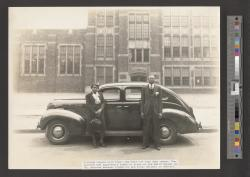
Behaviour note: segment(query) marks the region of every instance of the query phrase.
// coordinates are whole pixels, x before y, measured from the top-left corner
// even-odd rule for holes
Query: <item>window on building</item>
[[[147,48],[140,49],[136,48],[138,49],[129,49],[129,61],[132,62],[139,62],[137,63],[145,62],[149,62],[149,49]]]
[[[144,62],[149,62],[149,49],[143,49],[143,52],[144,56],[143,54],[144,58]]]
[[[179,27],[180,25],[179,16],[172,16],[171,18],[172,26],[175,27]]]
[[[166,27],[170,27],[171,25],[171,17],[169,16],[164,16],[163,19],[163,26]]]
[[[211,39],[211,57],[216,57],[218,53],[217,46],[217,40],[215,36],[212,36]]]
[[[141,40],[142,38],[142,17],[144,16],[140,15],[136,15],[136,38],[137,40]]]
[[[59,48],[59,73],[63,75],[66,74],[73,74],[80,75],[81,61],[81,49],[80,45],[60,45]]]
[[[113,36],[111,35],[107,35],[106,38],[106,56],[109,57],[113,57]]]
[[[200,28],[201,24],[200,17],[198,16],[193,16],[192,19],[192,23],[193,27],[198,28]]]
[[[170,67],[165,67],[164,72],[165,77],[164,75],[165,82],[165,86],[171,86],[172,84],[172,68]]]
[[[176,36],[178,35],[174,36],[173,37],[173,55],[174,59],[175,57],[179,58],[180,56],[180,36]]]
[[[211,68],[211,84],[210,82],[211,86],[216,86],[217,80],[217,73],[216,68]]]
[[[203,16],[202,19],[202,24],[203,28],[209,28],[209,17],[207,16]]]
[[[188,36],[184,35],[184,37],[183,35],[181,40],[182,52],[182,57],[188,58],[189,56],[189,43]]]
[[[132,39],[130,40],[135,39],[135,15],[134,14],[130,14],[129,17],[129,39]]]
[[[203,74],[204,82],[204,86],[210,86],[211,84],[211,76],[209,75],[211,75],[210,72],[211,72],[210,69],[211,68],[205,68],[207,67],[203,68]]]
[[[188,27],[188,17],[187,16],[183,16],[179,18],[181,18],[181,27]]]
[[[182,85],[181,84],[181,68],[177,67],[174,67],[173,70],[173,85],[178,86]]]
[[[138,62],[142,62],[142,49],[136,49],[136,61]]]
[[[149,37],[149,16],[147,15],[143,15],[143,19],[142,30],[142,38],[144,39],[148,39]]]
[[[45,72],[45,46],[43,45],[24,45],[24,55],[23,53],[24,59],[24,66],[23,70],[24,74],[44,74]]]
[[[135,62],[135,49],[129,49],[129,52],[130,62]]]
[[[210,55],[210,50],[209,52],[210,48],[210,44],[209,37],[207,36],[203,36],[203,57],[209,57]]]
[[[113,13],[112,11],[107,11],[106,16],[106,26],[108,27],[112,27],[114,22],[114,18]]]
[[[185,86],[189,86],[190,80],[190,72],[188,67],[184,67],[183,69],[182,67],[182,85]]]
[[[100,10],[97,14],[97,26],[99,27],[103,27],[105,24],[105,13],[103,9],[101,12]]]
[[[149,39],[149,15],[147,14],[130,14],[129,17],[129,39],[132,40],[137,39],[135,40]]]
[[[74,74],[80,74],[80,69],[81,65],[80,67],[81,63],[80,62],[81,50],[80,46],[75,46],[74,51]]]
[[[195,36],[194,39],[194,58],[201,58],[201,40],[200,36]]]
[[[38,46],[33,46],[32,48],[32,52],[31,67],[31,72],[32,74],[36,74],[38,70],[37,69],[37,64],[38,60],[37,62],[38,58]]]
[[[104,57],[104,35],[98,35],[97,38],[97,57]]]
[[[109,83],[113,82],[113,67],[111,66],[97,66],[96,69],[96,82],[99,82],[101,84]]]
[[[195,86],[202,86],[202,68],[198,67],[196,67],[195,70]]]
[[[171,58],[171,37],[169,36],[165,36],[164,39],[164,58]]]

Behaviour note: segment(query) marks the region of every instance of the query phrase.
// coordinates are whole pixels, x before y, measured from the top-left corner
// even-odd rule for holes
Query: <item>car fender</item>
[[[40,120],[38,127],[42,130],[46,128],[47,124],[51,121],[60,119],[61,120],[68,121],[70,124],[70,128],[75,131],[82,131],[78,129],[80,129],[84,128],[86,125],[86,118],[85,116],[83,117],[80,115],[68,110],[60,109],[49,109],[43,114]]]
[[[175,109],[171,109],[165,108],[167,109],[163,109],[162,113],[163,117],[161,121],[163,122],[170,121],[174,124],[176,128],[178,133],[190,133],[199,131],[198,124],[195,119],[190,115],[183,111]]]

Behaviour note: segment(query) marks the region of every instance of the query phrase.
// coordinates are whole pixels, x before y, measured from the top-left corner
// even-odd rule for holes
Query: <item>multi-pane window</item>
[[[210,74],[211,76],[210,72],[211,72],[210,68],[203,68],[203,74],[204,82],[204,86],[209,86],[211,83],[211,79]]]
[[[190,84],[190,71],[189,67],[164,67],[164,81],[166,86],[189,86]]]
[[[198,28],[202,25],[201,24],[200,17],[198,16],[193,16],[192,19],[192,23],[193,27]]]
[[[174,37],[173,35],[173,57],[175,57],[179,58],[180,56],[180,36],[175,35]]]
[[[131,48],[133,49],[129,49],[129,58],[130,62],[139,62],[137,63],[145,62],[149,62],[149,49],[147,48],[135,48],[137,49]]]
[[[172,68],[170,67],[165,67],[164,72],[165,77],[164,75],[165,83],[166,86],[171,86],[172,84]]]
[[[106,26],[108,27],[112,27],[114,22],[114,18],[113,13],[112,11],[107,11],[106,16]]]
[[[44,74],[45,72],[45,45],[24,45],[24,64],[23,73],[26,74]]]
[[[172,26],[175,27],[179,27],[180,25],[179,16],[172,16],[171,23],[172,21]]]
[[[181,19],[181,27],[188,27],[188,17],[186,16],[182,16]]]
[[[97,66],[96,69],[96,82],[99,82],[100,84],[109,83],[113,82],[113,67],[111,66]]]
[[[97,57],[104,57],[104,35],[98,35],[97,38]]]
[[[182,57],[186,57],[185,58],[189,57],[189,43],[188,36],[184,35],[183,35],[181,39],[181,44],[182,48],[181,52],[182,50],[181,54],[182,52]]]
[[[215,36],[212,36],[211,39],[211,57],[216,57],[218,52],[217,47],[217,40]]]
[[[202,68],[200,67],[196,67],[195,70],[195,86],[202,86]]]
[[[143,49],[143,52],[144,56],[143,54],[144,60],[144,62],[149,62],[149,49]]]
[[[149,15],[147,14],[130,14],[129,17],[129,39],[132,40],[144,40],[149,38]]]
[[[201,56],[201,37],[199,36],[194,36],[194,58],[200,58]]]
[[[173,70],[173,85],[179,86],[180,84],[181,86],[181,68],[177,67],[174,67]]]
[[[171,37],[169,36],[165,36],[164,39],[164,58],[170,58],[171,56]]]
[[[111,35],[107,35],[106,38],[106,56],[109,57],[113,57],[113,36]]]
[[[210,45],[209,36],[203,36],[203,57],[209,57],[210,55],[210,50],[209,52],[210,48]]]
[[[100,11],[99,11],[97,15],[97,26],[99,27],[103,27],[105,24],[105,14],[104,10]]]
[[[164,16],[163,19],[163,26],[166,27],[170,27],[171,25],[171,17],[169,16]]]
[[[216,75],[216,71],[215,68],[209,67],[204,67],[203,70],[204,86],[215,86],[216,84],[216,77],[217,79]]]
[[[190,78],[189,80],[190,76],[189,68],[188,67],[184,67],[183,69],[182,67],[182,85],[185,86],[189,86],[189,85],[190,80],[189,82]]]
[[[207,16],[203,16],[202,19],[202,24],[203,28],[208,28],[209,26],[209,17]]]
[[[70,74],[80,75],[81,61],[81,49],[80,45],[60,45],[59,48],[59,74],[63,75],[67,74],[72,75]]]

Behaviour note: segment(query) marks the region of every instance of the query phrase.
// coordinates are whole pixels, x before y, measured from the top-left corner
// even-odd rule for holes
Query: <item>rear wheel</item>
[[[175,142],[177,138],[177,133],[176,128],[173,123],[172,123],[168,121],[161,123],[160,128],[160,143],[164,145],[167,145],[175,143]]]
[[[68,141],[70,137],[70,133],[69,128],[67,122],[60,120],[56,120],[51,122],[47,125],[46,132],[46,136],[49,141],[53,144],[64,144]]]

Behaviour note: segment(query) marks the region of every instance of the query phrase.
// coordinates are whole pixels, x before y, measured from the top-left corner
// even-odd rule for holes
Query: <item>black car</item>
[[[100,92],[102,92],[106,103],[104,110],[104,115],[106,123],[106,129],[105,136],[142,136],[142,120],[140,116],[140,111],[141,89],[148,83],[140,82],[133,82],[131,83],[119,83],[105,84],[100,86]],[[41,118],[37,127],[46,131],[46,136],[52,144],[64,144],[73,136],[77,135],[88,136],[89,134],[87,127],[89,121],[88,112],[85,99],[55,99],[54,101],[48,104],[46,113]],[[197,132],[202,125],[196,121],[192,108],[185,103],[177,94],[164,86],[158,85],[162,90],[162,104],[163,102],[162,118],[160,122],[160,142],[163,144],[173,144],[177,137],[177,133],[183,134]]]

